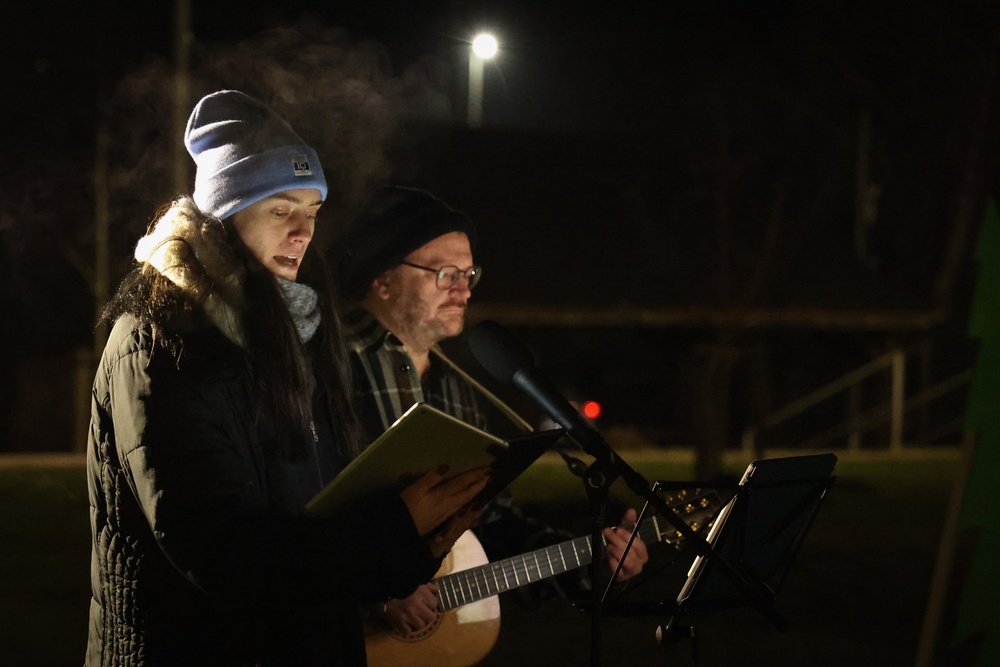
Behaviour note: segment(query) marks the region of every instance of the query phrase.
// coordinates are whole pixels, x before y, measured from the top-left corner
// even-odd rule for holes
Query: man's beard
[[[460,302],[449,302],[434,307],[433,311],[417,299],[400,301],[399,305],[402,312],[402,322],[407,329],[412,340],[419,341],[420,345],[427,348],[445,339],[459,335],[464,327],[465,306]],[[443,307],[463,307],[461,314],[456,313],[443,316],[437,314]]]

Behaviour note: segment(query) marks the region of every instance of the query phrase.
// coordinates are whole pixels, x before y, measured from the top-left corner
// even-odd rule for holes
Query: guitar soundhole
[[[421,641],[425,639],[435,632],[440,625],[442,619],[442,615],[439,611],[433,621],[420,630],[406,634],[403,634],[393,630],[392,635],[396,638],[403,641],[414,642]]]

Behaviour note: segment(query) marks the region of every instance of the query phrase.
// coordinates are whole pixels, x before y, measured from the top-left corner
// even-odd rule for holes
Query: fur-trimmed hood
[[[152,230],[139,240],[134,253],[137,260],[148,264],[181,290],[190,301],[200,306],[209,320],[234,344],[245,348],[243,317],[245,306],[243,288],[245,269],[228,240],[226,231],[218,220],[202,214],[191,200],[184,198],[174,202],[156,222]]]

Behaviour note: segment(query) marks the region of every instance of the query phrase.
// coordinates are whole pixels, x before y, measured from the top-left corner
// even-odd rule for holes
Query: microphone
[[[569,436],[594,457],[602,460],[614,455],[603,438],[535,366],[531,353],[504,327],[490,319],[480,322],[469,334],[469,344],[475,358],[485,370],[501,383],[514,385],[541,407],[552,420],[564,428]]]
[[[681,626],[676,623],[676,617],[672,617],[667,624],[658,626],[655,631],[655,637],[658,644],[664,646],[677,643],[682,639],[695,639],[695,631],[693,626]]]

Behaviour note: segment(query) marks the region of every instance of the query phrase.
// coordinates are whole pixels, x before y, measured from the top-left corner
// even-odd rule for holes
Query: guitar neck
[[[593,560],[590,537],[583,537],[477,567],[449,574],[434,580],[438,585],[439,610],[445,611],[489,597],[587,565]]]
[[[445,611],[591,564],[593,557],[590,536],[578,538],[481,566],[448,574],[433,580],[438,586],[439,609]],[[673,534],[661,533],[660,523],[654,516],[651,521],[640,526],[640,535],[644,541],[672,541]]]

